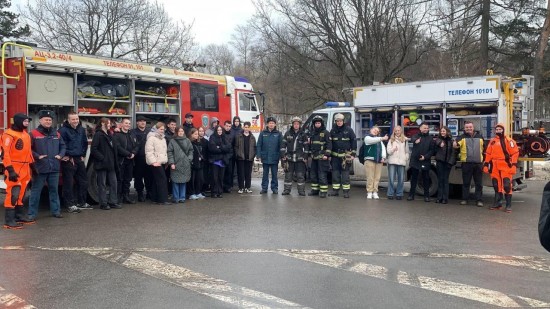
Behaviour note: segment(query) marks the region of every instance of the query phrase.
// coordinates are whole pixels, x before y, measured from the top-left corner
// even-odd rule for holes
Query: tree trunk
[[[480,67],[483,71],[489,68],[489,58],[488,51],[489,39],[489,35],[490,11],[490,0],[482,0],[481,24],[480,53]]]
[[[547,47],[550,34],[550,0],[547,5],[547,12],[543,28],[542,28],[540,37],[539,41],[539,45],[535,57],[534,67],[535,89],[535,117],[545,117],[544,113],[545,107],[544,109],[545,104],[544,97],[540,91],[542,83],[542,75],[544,59],[545,52]]]

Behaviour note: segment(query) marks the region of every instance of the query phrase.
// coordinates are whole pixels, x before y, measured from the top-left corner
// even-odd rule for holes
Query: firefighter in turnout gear
[[[510,214],[511,210],[512,186],[513,175],[516,173],[517,163],[519,155],[519,150],[516,142],[512,139],[504,135],[505,128],[503,124],[499,123],[495,128],[496,136],[490,140],[486,150],[485,159],[483,165],[483,171],[490,174],[495,194],[494,203],[490,210],[501,209],[504,197],[506,204],[505,211]]]
[[[307,195],[312,196],[318,195],[322,198],[327,197],[328,187],[328,181],[327,176],[330,169],[330,160],[332,145],[329,132],[326,130],[322,116],[315,116],[312,121],[313,127],[310,136],[310,142],[309,149],[311,154],[312,160],[310,172],[311,182],[311,192]]]
[[[281,148],[281,157],[283,161],[283,166],[286,166],[285,170],[284,189],[282,195],[289,195],[291,191],[294,175],[296,175],[298,192],[300,196],[305,196],[305,176],[307,157],[309,151],[308,138],[307,134],[301,129],[302,120],[298,117],[294,117],[291,124],[293,126],[287,131],[283,137]]]
[[[340,113],[335,115],[335,125],[330,132],[330,136],[332,143],[331,161],[332,171],[332,191],[328,196],[338,196],[340,188],[343,188],[344,198],[349,198],[350,182],[349,171],[356,154],[357,145],[356,136],[352,129],[344,124],[344,115]]]
[[[23,210],[23,199],[26,188],[32,176],[31,171],[30,164],[34,162],[31,149],[31,139],[27,131],[30,119],[26,114],[18,113],[14,115],[12,127],[4,132],[1,137],[1,143],[3,159],[3,163],[6,168],[4,174],[5,182],[7,186],[4,204],[5,210],[5,221],[4,228],[13,229],[20,229],[21,227],[18,223],[24,223],[33,224],[34,220],[27,219]]]

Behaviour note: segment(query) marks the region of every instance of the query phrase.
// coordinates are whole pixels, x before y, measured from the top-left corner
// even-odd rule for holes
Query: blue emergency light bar
[[[352,105],[348,102],[334,102],[328,101],[330,102],[326,102],[325,105],[327,107],[349,107]]]
[[[244,77],[235,76],[235,81],[240,82],[242,82],[249,83],[248,79]]]

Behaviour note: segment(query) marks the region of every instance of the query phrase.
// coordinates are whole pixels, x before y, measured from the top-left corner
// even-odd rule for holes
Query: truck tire
[[[97,203],[99,202],[98,194],[97,179],[97,175],[95,170],[93,167],[93,163],[89,163],[87,167],[88,187],[88,195],[92,202]]]
[[[438,187],[438,183],[437,174],[434,168],[433,168],[429,170],[430,183],[429,194],[430,196],[434,196],[437,192]],[[418,183],[416,190],[416,194],[422,196],[424,195],[424,185],[422,179],[423,178],[419,176]]]

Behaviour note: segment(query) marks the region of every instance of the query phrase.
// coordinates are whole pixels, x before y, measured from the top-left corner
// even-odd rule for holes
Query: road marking
[[[23,309],[35,309],[36,307],[27,303],[26,301],[15,295],[5,290],[4,288],[0,287],[0,307],[8,309],[12,308]]]
[[[530,307],[550,307],[550,304],[542,301],[525,297],[507,294],[500,292],[483,288],[450,281],[409,273],[402,271],[397,271],[397,275],[389,275],[393,273],[386,267],[359,262],[354,262],[345,258],[326,254],[300,254],[285,252],[279,252],[281,255],[341,270],[352,272],[371,277],[427,290],[480,302],[487,304],[510,308],[517,308],[526,305]],[[522,305],[518,304],[518,301],[522,303]]]
[[[275,296],[229,283],[223,280],[213,278],[186,268],[167,263],[135,253],[105,250],[95,250],[93,251],[82,251],[86,253],[104,260],[112,262],[153,277],[198,293],[241,308],[307,308],[296,303],[279,298]]]

